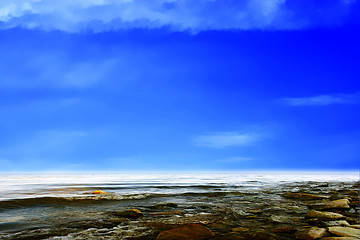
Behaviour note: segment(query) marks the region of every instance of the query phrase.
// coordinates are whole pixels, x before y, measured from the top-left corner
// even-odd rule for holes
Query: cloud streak
[[[206,135],[202,135],[195,138],[194,141],[197,146],[207,147],[214,148],[223,148],[239,146],[250,145],[262,139],[262,137],[258,134],[248,133],[226,132],[221,132],[219,133],[212,134]]]
[[[281,103],[292,106],[323,106],[337,104],[359,104],[360,102],[360,93],[355,93],[357,94],[348,94],[326,95],[321,95],[309,97],[291,98],[284,98],[280,100]]]
[[[305,7],[283,0],[251,0],[239,1],[205,0],[194,2],[190,0],[160,0],[156,1],[140,0],[69,0],[57,1],[35,0],[2,0],[0,4],[0,28],[7,28],[20,27],[32,29],[59,30],[70,32],[89,30],[97,32],[126,29],[139,28],[155,29],[165,27],[175,31],[189,30],[193,32],[212,30],[241,29],[241,30],[256,29],[295,29],[312,27],[320,22],[323,25],[341,22],[351,5],[352,1],[330,1],[325,5],[319,5],[307,3]]]

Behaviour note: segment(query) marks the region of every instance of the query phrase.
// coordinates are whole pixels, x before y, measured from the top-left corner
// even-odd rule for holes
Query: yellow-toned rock
[[[95,190],[97,191],[93,191],[93,194],[107,194],[108,192],[100,190]]]
[[[358,229],[353,228],[349,227],[329,227],[328,230],[330,233],[343,237],[355,237],[359,238],[360,234],[360,230]]]

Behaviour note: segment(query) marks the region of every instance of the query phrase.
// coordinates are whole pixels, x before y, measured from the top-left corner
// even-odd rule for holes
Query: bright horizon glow
[[[160,172],[181,171],[185,172],[214,171],[358,171],[360,167],[360,73],[358,69],[360,50],[360,1],[314,1],[262,0],[238,2],[230,1],[204,1],[195,6],[189,0],[133,1],[86,1],[82,0],[55,2],[28,0],[5,0],[0,3],[0,158],[1,172]]]

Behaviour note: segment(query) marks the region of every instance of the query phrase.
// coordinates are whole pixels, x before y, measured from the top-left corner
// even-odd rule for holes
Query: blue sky
[[[203,0],[196,4],[189,0],[160,0],[156,1],[134,0],[69,0],[63,1],[29,0],[2,0],[0,6],[0,171],[58,171],[227,170],[358,170],[360,154],[360,33],[359,2],[354,0],[323,1],[271,0],[236,1]]]

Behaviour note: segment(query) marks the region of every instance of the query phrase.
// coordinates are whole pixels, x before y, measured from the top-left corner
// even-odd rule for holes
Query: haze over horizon
[[[358,0],[316,1],[265,0],[231,1],[202,1],[195,5],[189,0],[166,0],[154,1],[132,0],[78,0],[54,2],[42,0],[4,0],[0,5],[0,172],[45,171],[200,171],[312,170],[353,171],[360,169],[360,73],[359,69],[360,43],[360,5]]]

